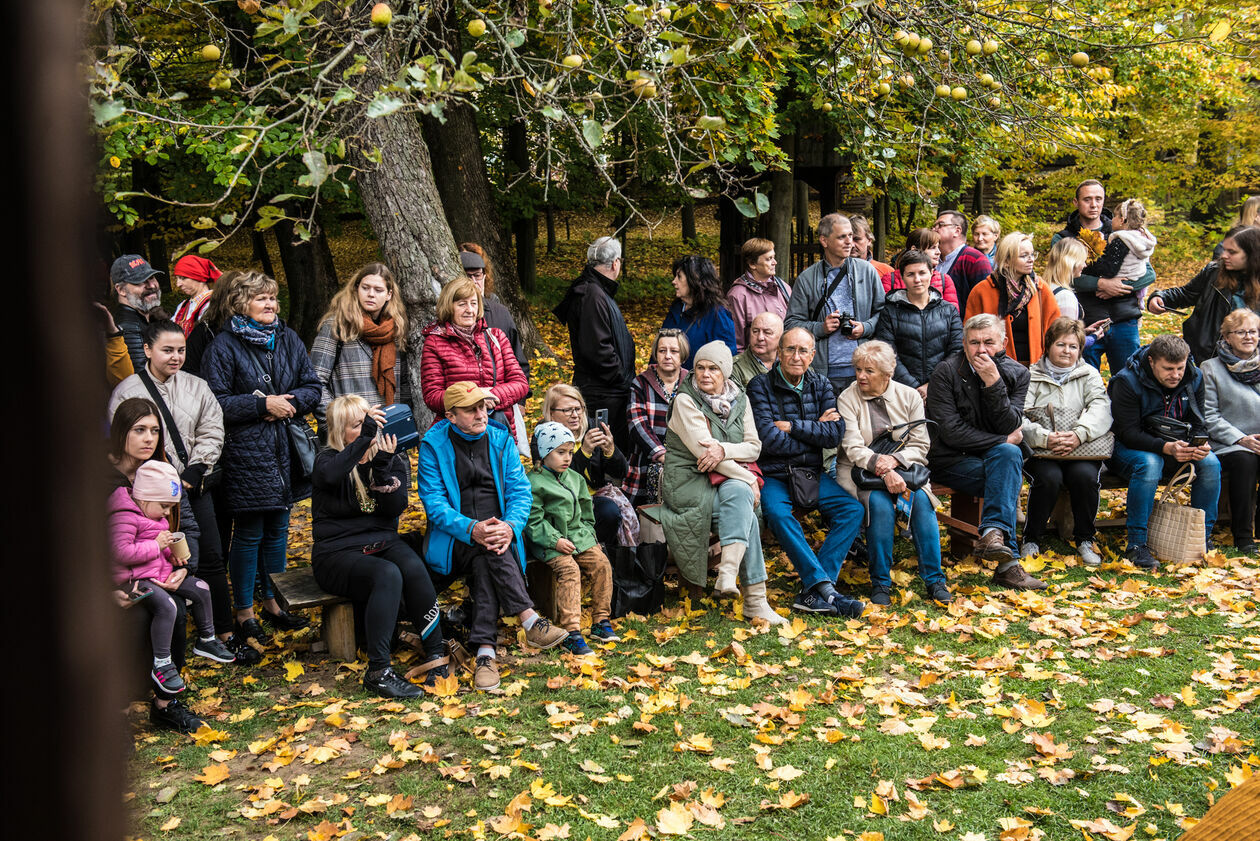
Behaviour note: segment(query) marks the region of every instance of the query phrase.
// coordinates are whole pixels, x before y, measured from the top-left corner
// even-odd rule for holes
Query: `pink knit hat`
[[[148,501],[166,503],[180,501],[182,486],[179,475],[173,466],[163,461],[146,461],[137,469],[132,488],[132,497],[137,501]]]

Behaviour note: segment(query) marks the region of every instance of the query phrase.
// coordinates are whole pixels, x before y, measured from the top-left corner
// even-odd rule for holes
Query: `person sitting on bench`
[[[935,368],[930,378],[926,403],[927,417],[936,423],[928,456],[932,479],[961,493],[984,497],[978,537],[972,552],[980,561],[994,560],[998,565],[992,581],[995,586],[1021,590],[1046,588],[1047,584],[1027,573],[1015,557],[1016,516],[1022,484],[1022,412],[1029,383],[1029,370],[1005,354],[1005,326],[997,316],[983,312],[966,320],[963,330],[963,352],[949,356]]]
[[[421,694],[421,688],[391,669],[390,646],[401,606],[423,641],[425,659],[412,673],[430,686],[449,675],[435,590],[422,559],[398,536],[398,519],[408,505],[409,463],[396,453],[397,438],[381,433],[385,417],[379,406],[371,407],[361,395],[346,395],[332,399],[326,406],[327,447],[317,455],[312,476],[312,571],[321,589],[364,605],[365,646],[370,661],[362,683],[368,691],[385,698],[414,698]]]
[[[526,557],[523,538],[533,500],[530,484],[522,466],[514,438],[504,426],[488,423],[493,394],[471,382],[459,381],[445,388],[443,399],[446,417],[431,427],[420,444],[417,484],[427,518],[425,563],[440,581],[448,583],[458,576],[467,576],[473,605],[468,642],[477,646],[474,673],[474,687],[485,692],[499,688],[500,676],[496,662],[497,621],[500,613],[519,617],[529,644],[546,650],[567,640],[569,634],[538,614],[527,591],[524,575]]]

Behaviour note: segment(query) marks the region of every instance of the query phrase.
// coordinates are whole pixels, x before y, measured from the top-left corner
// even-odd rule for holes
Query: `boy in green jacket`
[[[592,500],[584,478],[570,468],[576,442],[570,430],[556,422],[543,422],[536,427],[532,440],[535,466],[528,476],[533,492],[533,502],[525,533],[531,559],[544,561],[553,570],[556,582],[555,597],[559,616],[558,625],[569,632],[569,638],[560,644],[577,656],[593,653],[580,631],[581,609],[581,574],[585,574],[591,585],[591,636],[602,642],[619,640],[609,621],[612,590],[611,567],[596,538]]]

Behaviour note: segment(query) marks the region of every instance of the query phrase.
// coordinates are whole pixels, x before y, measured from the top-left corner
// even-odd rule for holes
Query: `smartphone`
[[[256,389],[252,392],[252,396],[266,398],[268,395],[265,394],[258,389]]]
[[[608,409],[602,408],[596,411],[595,416],[597,425],[608,425]]]
[[[1208,435],[1197,435],[1192,438],[1191,445],[1195,447],[1201,447],[1208,443]]]
[[[150,596],[155,591],[151,590],[136,590],[128,594],[128,601],[134,603]]]
[[[1112,320],[1109,318],[1104,320],[1098,325],[1099,333],[1105,333],[1109,329],[1112,324]]]

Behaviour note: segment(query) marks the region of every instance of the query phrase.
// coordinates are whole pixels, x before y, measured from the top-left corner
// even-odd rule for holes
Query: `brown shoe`
[[[977,559],[995,561],[999,563],[1013,559],[1014,553],[1007,544],[1005,536],[1000,529],[992,528],[974,542],[972,553]]]
[[[500,686],[500,674],[495,659],[484,655],[477,657],[473,677],[474,688],[478,691],[490,691],[497,690]]]
[[[539,616],[534,625],[524,633],[526,640],[531,646],[542,649],[548,649],[560,644],[569,637],[568,632],[551,624],[546,618]]]
[[[1006,589],[1023,590],[1039,590],[1048,588],[1048,583],[1029,575],[1018,562],[1002,572],[995,572],[992,578],[992,584]]]

